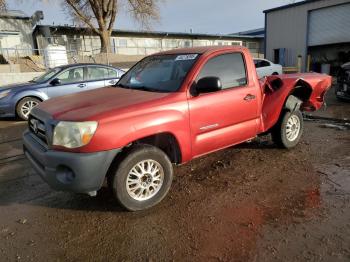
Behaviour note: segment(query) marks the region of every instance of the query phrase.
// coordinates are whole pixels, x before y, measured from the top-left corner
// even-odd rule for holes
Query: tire
[[[284,111],[281,116],[278,122],[275,126],[272,131],[272,138],[275,144],[283,148],[290,149],[296,146],[299,142],[301,138],[303,131],[303,117],[301,112],[298,110],[293,112],[288,111]]]
[[[16,107],[16,112],[18,117],[23,120],[28,120],[29,112],[30,114],[31,109],[38,105],[41,101],[39,99],[32,97],[26,97],[19,101],[19,102]]]
[[[126,209],[130,211],[138,211],[147,209],[156,205],[166,196],[170,188],[173,178],[173,167],[167,155],[161,150],[155,147],[148,145],[137,145],[130,149],[121,160],[116,163],[115,170],[111,172],[110,183],[114,195],[120,204]],[[152,174],[152,172],[143,172],[141,168],[136,165],[143,165],[144,171],[160,169]],[[131,182],[128,186],[127,182]]]
[[[279,75],[278,72],[274,72],[274,73],[271,74],[273,75]]]

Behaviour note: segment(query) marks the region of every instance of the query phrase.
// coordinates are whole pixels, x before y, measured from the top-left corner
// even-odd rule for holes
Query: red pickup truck
[[[30,128],[23,134],[25,155],[42,178],[54,189],[95,195],[106,180],[120,204],[130,211],[146,209],[160,202],[166,195],[171,185],[173,176],[173,164],[182,164],[200,156],[250,140],[260,134],[271,132],[274,143],[285,148],[292,148],[299,142],[303,129],[302,110],[317,110],[323,105],[325,92],[331,87],[331,76],[313,73],[275,76],[258,79],[252,57],[245,47],[199,47],[167,51],[146,57],[125,74],[115,86],[52,99],[41,104],[32,110],[28,122]]]

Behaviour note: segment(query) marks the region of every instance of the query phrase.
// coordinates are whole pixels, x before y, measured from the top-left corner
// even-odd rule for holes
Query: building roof
[[[306,0],[302,1],[286,5],[270,9],[265,10],[262,12],[267,13],[280,10],[289,8],[298,6],[310,3],[310,2],[325,1],[323,0]]]
[[[244,31],[239,32],[231,34],[229,35],[240,35],[247,36],[264,37],[265,35],[265,28],[258,28],[256,29],[255,29]]]
[[[27,14],[22,11],[18,10],[8,10],[5,12],[1,12],[0,14],[0,18],[6,18],[17,19],[21,19],[28,20],[32,18],[27,15]]]
[[[125,30],[116,29],[112,31],[114,35],[118,34],[119,35],[134,35],[145,36],[145,35],[149,36],[168,37],[166,36],[173,37],[180,37],[203,38],[219,38],[231,40],[234,40],[238,38],[246,39],[263,38],[259,36],[241,35],[237,35],[231,34],[232,35],[224,34],[211,34],[197,33],[175,32],[153,31],[147,31]],[[40,32],[42,28],[49,27],[52,32],[56,32],[60,30],[74,30],[79,32],[83,32],[92,31],[90,28],[84,27],[69,26],[67,25],[63,26],[59,25],[58,26],[52,25],[37,25],[34,30],[34,32]]]

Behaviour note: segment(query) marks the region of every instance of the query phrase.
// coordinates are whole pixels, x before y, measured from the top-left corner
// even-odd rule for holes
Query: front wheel
[[[24,97],[17,105],[16,110],[18,117],[22,119],[23,120],[28,120],[29,115],[32,109],[40,103],[41,101],[36,98],[32,97]]]
[[[130,211],[135,211],[147,209],[159,203],[167,194],[171,185],[173,177],[173,167],[167,155],[161,150],[155,147],[148,145],[137,145],[129,151],[123,159],[119,163],[112,175],[111,187],[115,196],[121,205]]]
[[[279,122],[275,126],[272,131],[272,139],[278,146],[289,149],[295,147],[299,142],[303,132],[303,117],[301,112],[298,110],[293,112],[285,111],[280,118]]]

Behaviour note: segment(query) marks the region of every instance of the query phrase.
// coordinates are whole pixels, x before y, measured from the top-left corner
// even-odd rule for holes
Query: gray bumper
[[[78,193],[87,193],[99,190],[103,186],[104,179],[110,165],[115,157],[121,150],[118,149],[109,151],[105,151],[94,153],[73,153],[50,150],[42,146],[33,136],[28,130],[23,135],[24,151],[25,155],[29,160],[34,168],[46,183],[48,183],[53,189],[61,191],[68,191]]]

